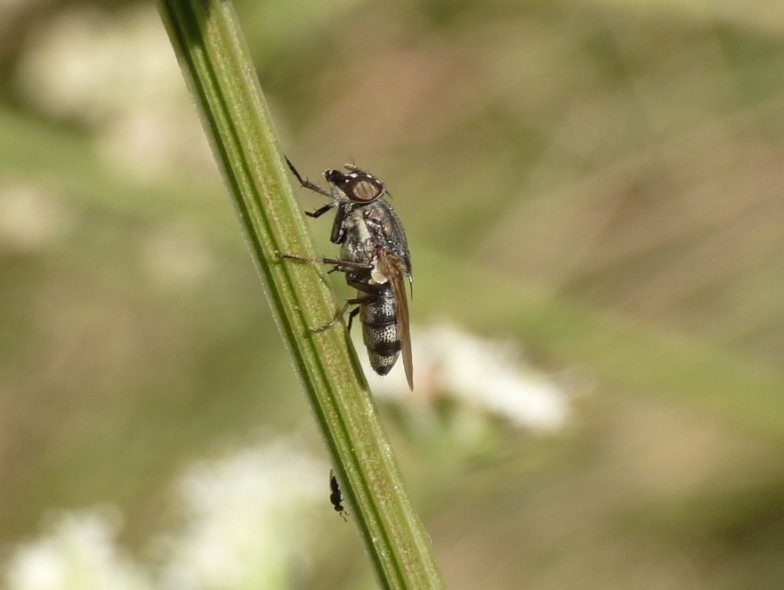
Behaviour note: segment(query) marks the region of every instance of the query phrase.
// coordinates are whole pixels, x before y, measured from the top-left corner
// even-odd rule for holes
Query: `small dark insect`
[[[413,373],[408,308],[404,281],[412,282],[412,267],[405,234],[401,221],[389,203],[382,198],[387,192],[385,185],[374,176],[346,163],[346,174],[336,170],[325,170],[324,176],[330,187],[328,191],[304,179],[287,158],[290,169],[302,186],[330,199],[330,203],[307,215],[317,218],[333,209],[337,209],[331,232],[331,242],[341,246],[339,259],[322,259],[314,260],[279,253],[279,257],[334,265],[333,269],[344,273],[348,284],[358,290],[357,297],[349,300],[330,324],[310,331],[320,332],[336,324],[352,305],[358,305],[349,313],[349,331],[354,317],[359,314],[363,329],[363,339],[368,352],[371,367],[380,375],[388,374],[402,351],[405,373],[409,387],[413,390]]]
[[[337,479],[331,469],[330,471],[330,500],[336,512],[346,521],[345,515],[347,514],[342,504],[342,494]]]

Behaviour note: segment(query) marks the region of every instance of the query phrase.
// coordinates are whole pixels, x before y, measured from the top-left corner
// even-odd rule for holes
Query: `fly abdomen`
[[[394,365],[401,349],[401,342],[397,328],[397,311],[392,289],[383,289],[375,297],[360,305],[360,319],[363,326],[363,339],[368,352],[371,367],[380,375],[386,375]]]

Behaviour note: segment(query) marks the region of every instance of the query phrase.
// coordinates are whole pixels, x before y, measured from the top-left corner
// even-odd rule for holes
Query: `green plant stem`
[[[277,259],[278,251],[313,258],[315,251],[288,179],[288,173],[258,81],[244,42],[233,5],[227,0],[160,0],[162,16],[249,245],[278,326],[314,412],[354,518],[383,588],[402,589],[444,588],[427,535],[408,498],[390,446],[385,438],[365,379],[343,323],[320,334],[311,334],[308,327],[323,325],[334,316],[336,306],[323,270],[316,265]],[[329,491],[325,474],[325,496]]]

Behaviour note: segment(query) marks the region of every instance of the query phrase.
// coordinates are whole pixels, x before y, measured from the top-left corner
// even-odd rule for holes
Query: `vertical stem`
[[[229,0],[159,0],[162,16],[247,240],[274,315],[321,430],[356,523],[383,589],[433,589],[445,587],[432,554],[430,542],[417,514],[413,511],[390,447],[384,435],[364,376],[343,325],[312,335],[307,327],[326,324],[336,311],[324,271],[316,266],[277,259],[276,252],[314,257],[314,249],[287,177],[287,171],[258,81],[238,25],[235,10]]]

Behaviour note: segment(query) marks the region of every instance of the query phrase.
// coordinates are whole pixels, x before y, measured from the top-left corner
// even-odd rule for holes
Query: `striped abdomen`
[[[368,352],[370,364],[374,371],[380,375],[387,375],[394,365],[401,349],[401,343],[397,328],[397,312],[396,305],[391,288],[379,290],[371,301],[360,304],[360,319],[363,326],[363,339]]]

